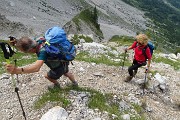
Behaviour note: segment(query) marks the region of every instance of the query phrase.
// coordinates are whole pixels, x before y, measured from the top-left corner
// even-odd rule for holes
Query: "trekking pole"
[[[146,84],[147,74],[148,68],[146,68],[145,73],[145,77],[143,87],[143,96],[145,94],[145,90]]]
[[[26,117],[24,109],[20,98],[19,94],[18,90],[19,92],[19,88],[15,85],[17,84],[14,84],[15,88],[15,92],[17,93],[18,99],[22,110],[24,118],[26,120]],[[17,66],[17,60],[15,58],[14,63],[15,61],[15,66]],[[17,82],[18,80],[18,74],[16,74],[17,76]],[[14,81],[15,81],[15,80],[14,79]]]
[[[10,57],[12,57],[15,52],[13,51],[8,43],[2,43],[4,42],[0,43],[1,48],[4,54],[4,58],[6,59],[6,63],[9,64],[10,64],[9,56]],[[17,93],[18,99],[20,103],[23,113],[23,115],[25,119],[26,120],[25,112],[24,111],[21,101],[18,91],[18,87],[17,89],[16,84],[13,74],[11,74],[12,82],[15,87],[15,92]],[[16,60],[14,60],[15,64],[16,67]],[[8,46],[8,51],[7,49]]]
[[[26,120],[26,117],[24,109],[20,98],[19,93],[19,91],[18,93],[19,89],[16,85],[16,84],[15,80],[13,80],[14,82],[15,91],[17,94],[20,105],[23,113],[24,119]],[[9,37],[10,39],[10,41],[12,45],[15,46],[16,42],[16,38],[15,38],[11,36]],[[17,66],[17,59],[14,59],[14,62],[16,68]],[[17,78],[17,82],[18,80],[18,74],[16,74]],[[13,46],[13,51],[14,51],[14,47]],[[15,78],[11,78],[13,79]],[[13,75],[12,74],[12,76],[13,76]]]
[[[126,57],[127,50],[125,50],[125,53],[123,61],[122,70],[123,70],[124,65]]]

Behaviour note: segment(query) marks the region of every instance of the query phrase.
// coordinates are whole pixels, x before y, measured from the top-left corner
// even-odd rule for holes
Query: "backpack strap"
[[[145,55],[146,61],[147,59],[148,58],[146,54],[146,49],[148,48],[147,44],[142,50],[144,57]]]
[[[38,52],[37,50],[36,54],[39,53],[41,47],[44,47],[44,43],[46,42],[45,38],[39,38],[41,39],[37,40],[38,45],[37,48]]]

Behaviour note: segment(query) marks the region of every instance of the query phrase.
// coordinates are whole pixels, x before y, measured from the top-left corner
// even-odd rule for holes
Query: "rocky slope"
[[[0,13],[1,15],[5,15],[6,18],[12,22],[19,22],[29,29],[31,29],[31,36],[40,35],[40,34],[44,34],[44,31],[51,27],[55,25],[63,26],[82,10],[90,6],[94,7],[95,5],[100,12],[100,17],[99,22],[101,25],[101,29],[103,32],[106,41],[107,40],[112,36],[115,35],[135,35],[136,31],[140,29],[146,29],[146,25],[145,25],[147,21],[144,17],[143,12],[140,11],[128,5],[121,1],[117,0],[112,0],[114,1],[108,0],[88,0],[82,1],[74,0],[76,1],[69,0],[63,1],[65,0],[54,0],[50,1],[40,0],[29,0],[25,1],[21,0],[15,0],[11,1],[7,0],[4,0],[0,1],[1,6],[0,7]],[[3,38],[8,38],[6,37],[10,35],[8,33],[1,31],[0,37]],[[13,35],[17,37],[22,36],[17,33]],[[18,31],[22,33],[24,32],[22,31]],[[16,30],[14,27],[14,31]]]
[[[162,63],[152,63],[151,69],[158,72],[162,78],[158,82],[159,78],[149,73],[149,82],[150,84],[147,90],[145,90],[145,94],[146,95],[142,96],[142,90],[138,84],[144,79],[144,68],[140,68],[138,72],[136,77],[129,83],[123,81],[127,75],[127,67],[124,67],[124,71],[119,67],[112,66],[108,66],[103,64],[99,64],[76,61],[73,61],[74,65],[70,65],[70,71],[72,71],[76,78],[78,82],[80,87],[87,87],[95,89],[100,91],[103,93],[113,93],[118,99],[122,99],[122,101],[120,105],[123,109],[128,109],[133,110],[129,105],[124,108],[121,104],[134,103],[141,105],[142,103],[142,98],[146,97],[146,105],[144,109],[147,115],[147,119],[152,120],[177,120],[180,116],[180,105],[179,107],[180,100],[180,96],[179,92],[180,86],[180,71],[176,71],[170,66],[166,64]],[[49,69],[44,65],[39,73],[27,74],[19,75],[19,81],[18,86],[20,89],[19,93],[27,116],[28,120],[39,120],[44,113],[54,106],[54,103],[48,102],[45,107],[38,110],[33,109],[33,104],[43,93],[47,91],[47,86],[51,84],[42,76]],[[0,81],[0,100],[1,104],[0,119],[3,120],[23,120],[22,112],[13,86],[9,74],[2,74]],[[95,119],[110,120],[106,112],[101,113],[98,109],[92,110],[82,104],[84,102],[77,102],[85,95],[87,94],[83,93],[78,94],[72,91],[71,94],[73,103],[71,109],[67,110],[69,116],[68,120],[73,120],[77,119],[84,120],[91,119],[91,120]],[[98,46],[102,46],[103,45],[94,44],[95,48],[85,45],[87,46],[82,49],[92,52],[102,51]],[[65,87],[69,81],[66,77],[62,77],[59,81],[62,87]],[[121,47],[119,52],[123,52]],[[161,88],[160,85],[166,85]]]
[[[142,29],[146,29],[146,24],[147,20],[144,16],[142,12],[130,6],[119,0],[85,0],[84,2],[77,0],[53,0],[49,1],[43,0],[15,0],[11,1],[7,0],[0,0],[0,25],[1,39],[6,39],[10,35],[17,37],[27,34],[30,36],[34,36],[42,34],[50,27],[56,25],[62,26],[68,22],[83,9],[87,7],[96,5],[97,9],[101,12],[99,20],[100,25],[105,38],[104,41],[108,40],[112,35],[127,35],[134,36],[137,30]],[[142,88],[141,90],[139,84],[144,78],[144,69],[141,68],[136,77],[130,83],[126,83],[123,81],[127,75],[127,67],[122,70],[118,67],[99,64],[76,61],[74,61],[74,66],[70,65],[70,69],[74,74],[79,83],[79,87],[87,87],[95,89],[105,93],[112,93],[121,99],[127,102],[131,102],[141,104],[142,94]],[[175,70],[169,65],[162,63],[154,63],[153,61],[151,70],[157,71],[162,79],[158,80],[158,74],[155,76],[149,75],[151,79],[149,88],[146,91],[146,104],[145,111],[148,115],[147,118],[151,120],[177,120],[180,116],[179,103],[180,105],[180,96],[179,92],[180,86],[180,72]],[[49,70],[44,65],[40,72],[27,75],[19,75],[19,81],[18,86],[20,89],[19,93],[21,97],[28,120],[39,120],[44,113],[45,113],[55,105],[50,102],[46,104],[46,106],[39,110],[34,110],[33,107],[34,102],[44,93],[47,91],[47,87],[50,83],[42,75]],[[22,112],[9,74],[3,74],[0,78],[0,100],[1,104],[0,117],[1,120],[23,120]],[[83,105],[81,106],[77,101],[85,94],[78,95],[76,92],[72,91],[72,101],[75,101],[71,110],[68,110],[69,120],[78,119],[84,120],[91,119],[101,119],[108,120],[109,118],[106,112],[101,113],[96,109],[92,110]],[[94,47],[85,48],[81,49],[96,53],[98,50],[96,44]],[[64,87],[68,81],[64,76],[59,81],[62,87]],[[120,54],[123,52],[123,48],[119,48],[115,53]],[[131,107],[130,111],[134,111]],[[124,109],[129,109],[129,105],[128,107]],[[99,51],[105,51],[103,49]]]

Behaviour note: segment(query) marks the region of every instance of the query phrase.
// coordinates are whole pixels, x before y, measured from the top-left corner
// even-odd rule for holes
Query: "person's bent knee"
[[[64,74],[66,77],[72,76],[72,73],[68,72]]]

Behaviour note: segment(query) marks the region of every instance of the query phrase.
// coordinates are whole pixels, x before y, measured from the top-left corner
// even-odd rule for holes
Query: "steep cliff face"
[[[74,17],[71,21],[66,24],[65,24],[63,28],[66,30],[67,34],[83,34],[90,35],[90,34],[94,36],[93,40],[97,42],[97,41],[101,41],[104,37],[103,38],[103,34],[100,28],[100,24],[98,23],[98,19],[96,7],[95,6],[94,10],[91,8],[84,10],[79,14]]]
[[[7,19],[6,18],[4,15],[0,15],[0,27],[1,25],[0,30],[0,35],[1,39],[8,39],[9,36],[12,35],[10,36],[15,36],[17,37],[22,35],[26,35],[24,34],[28,35],[33,33],[33,31],[25,26],[25,25],[19,22],[12,22]]]
[[[96,7],[99,12],[99,17],[98,21],[100,25],[100,27],[104,35],[104,39],[107,40],[113,36],[114,35],[129,35],[134,36],[137,31],[140,30],[146,29],[146,24],[147,20],[143,17],[143,12],[139,11],[139,10],[134,8],[119,0],[83,0],[65,0],[67,1],[61,0],[53,0],[49,1],[43,0],[25,0],[27,1],[17,0],[10,1],[8,0],[2,0],[4,1],[0,1],[1,6],[0,7],[1,14],[6,16],[6,18],[12,22],[19,22],[23,24],[28,28],[31,28],[33,32],[32,36],[42,34],[44,34],[44,31],[48,29],[48,28],[56,25],[63,26],[83,10],[87,8],[96,6]],[[6,35],[6,32],[4,32],[3,36]],[[19,31],[23,34],[25,34],[23,32]]]
[[[149,23],[149,20],[145,18],[144,14],[145,13],[127,4],[120,0],[97,0],[86,0],[90,5],[95,6],[96,6],[99,11],[100,11],[99,16],[100,17],[99,22],[101,26],[101,29],[103,32],[105,40],[109,39],[111,36],[116,35],[126,35],[133,36],[135,35],[137,31],[142,31],[146,29],[148,29],[147,28],[146,24]]]
[[[67,1],[59,0],[54,0],[50,1],[42,0],[29,0],[25,1],[19,0],[15,0],[11,1],[7,0],[2,0],[4,1],[0,1],[1,6],[0,7],[1,14],[5,16],[9,21],[10,22],[18,22],[25,25],[27,28],[31,28],[34,32],[34,34],[32,34],[32,36],[42,34],[44,34],[45,30],[46,30],[50,27],[57,25],[61,26],[73,18],[80,10],[79,6],[73,6],[66,2]],[[3,31],[3,35],[6,37],[8,33],[4,32]],[[22,31],[17,31],[20,33],[24,34],[24,32]],[[16,29],[14,25],[14,30]],[[4,27],[2,26],[0,26],[0,27]],[[1,35],[3,38],[2,34]]]

